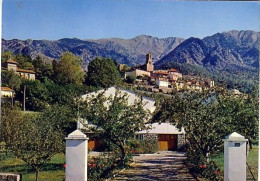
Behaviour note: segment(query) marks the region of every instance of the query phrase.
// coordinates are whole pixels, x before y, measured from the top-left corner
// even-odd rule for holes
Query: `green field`
[[[22,180],[25,181],[34,181],[35,179],[35,175],[34,171],[21,160],[14,157],[13,155],[9,154],[6,157],[5,153],[1,152],[0,163],[1,161],[0,168],[0,172],[7,173],[13,173],[22,174]],[[50,162],[46,163],[41,169],[39,175],[39,180],[42,181],[61,181],[65,179],[65,171],[63,167],[63,165],[65,162],[65,158],[64,154],[57,154],[52,158]]]
[[[257,180],[258,176],[258,146],[254,146],[252,150],[250,150],[247,159],[248,165],[250,166],[253,174],[256,180]],[[222,153],[213,157],[212,160],[220,167],[222,174],[224,171],[224,154]],[[248,168],[247,171],[247,180],[252,180],[252,178],[251,173],[250,175]]]

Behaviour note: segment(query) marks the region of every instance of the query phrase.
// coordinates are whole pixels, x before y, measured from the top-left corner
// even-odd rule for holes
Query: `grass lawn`
[[[252,173],[253,173],[256,180],[257,180],[258,176],[258,146],[253,146],[253,149],[249,151],[249,153],[247,159],[248,164],[251,168]],[[222,153],[213,157],[212,160],[220,167],[222,174],[224,171],[224,154]],[[251,173],[250,175],[248,168],[247,171],[247,180],[252,179]]]
[[[0,155],[0,172],[9,173],[13,173],[22,174],[22,180],[25,181],[34,181],[35,179],[35,174],[31,167],[27,166],[27,164],[21,160],[14,157],[13,155],[9,154],[6,156],[4,152],[1,152]],[[63,165],[65,161],[65,155],[63,154],[58,154],[53,157],[52,157],[51,161],[47,163],[40,169],[39,178],[40,181],[61,181],[65,180],[65,170],[63,167]]]

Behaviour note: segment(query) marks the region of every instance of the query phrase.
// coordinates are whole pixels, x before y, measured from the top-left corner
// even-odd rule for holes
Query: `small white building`
[[[156,78],[156,85],[158,85],[160,87],[168,87],[169,85],[169,83],[167,79],[163,78]]]
[[[8,97],[9,98],[13,97],[14,93],[14,92],[11,88],[7,87],[1,87],[1,98],[4,97]]]

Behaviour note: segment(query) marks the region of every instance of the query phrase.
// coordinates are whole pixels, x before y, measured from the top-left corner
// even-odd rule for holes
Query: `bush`
[[[191,171],[195,173],[199,174],[203,177],[213,181],[222,180],[223,175],[220,171],[220,169],[216,164],[214,161],[207,162],[206,158],[203,155],[198,149],[194,149],[191,145],[187,145],[189,146],[187,151],[186,154],[187,158],[187,162]]]
[[[150,138],[152,139],[138,140],[133,140],[129,141],[129,146],[131,147],[131,151],[132,153],[141,154],[155,153],[159,151],[158,139],[154,139]]]
[[[88,159],[88,180],[92,181],[101,180],[103,172],[107,169],[111,167],[113,164],[113,166],[117,166],[116,163],[117,159],[120,159],[120,157],[115,157],[115,155],[107,155],[103,154],[97,157],[92,157]]]
[[[128,83],[135,83],[136,79],[136,76],[132,75],[129,75],[127,76],[125,81]]]
[[[104,153],[96,157],[92,157],[88,158],[88,179],[89,181],[93,181],[102,180],[102,178],[111,177],[112,174],[114,169],[119,168],[123,168],[128,167],[127,163],[132,159],[132,156],[129,145],[126,147],[125,148],[126,156],[125,160],[126,160],[125,165],[119,164],[120,163],[121,155],[120,150],[115,147],[114,147],[112,152],[106,153]]]

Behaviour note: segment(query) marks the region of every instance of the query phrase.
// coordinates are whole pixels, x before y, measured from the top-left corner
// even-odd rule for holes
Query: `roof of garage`
[[[150,129],[144,130],[137,132],[135,133],[138,134],[146,134],[144,133],[153,134],[183,134],[185,133],[184,129],[180,130],[171,124],[169,123],[152,123],[154,124],[150,124],[146,126],[151,128]]]

